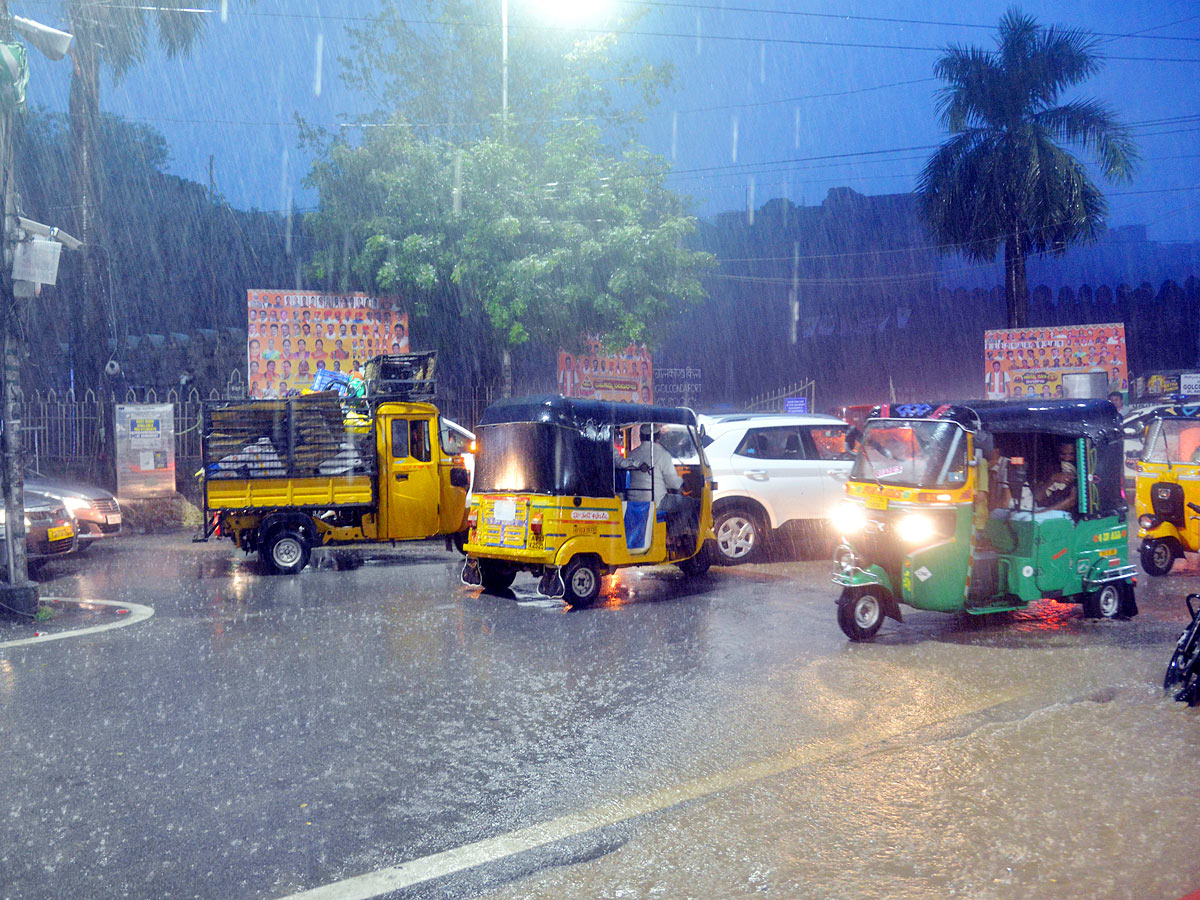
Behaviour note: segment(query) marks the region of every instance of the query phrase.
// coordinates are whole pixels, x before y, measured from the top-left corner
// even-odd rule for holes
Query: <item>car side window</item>
[[[805,430],[810,440],[812,447],[812,458],[824,460],[847,459],[852,458],[853,454],[848,453],[846,445],[848,426],[830,426],[828,427],[815,427]]]
[[[403,459],[409,457],[409,424],[408,420],[396,418],[391,421],[391,441],[392,455],[394,459]]]
[[[788,460],[804,459],[805,456],[798,427],[757,428],[749,429],[734,454],[761,459]]]

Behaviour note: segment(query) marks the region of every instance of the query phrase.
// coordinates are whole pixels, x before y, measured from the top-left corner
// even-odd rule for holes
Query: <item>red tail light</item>
[[[467,515],[467,523],[469,528],[475,529],[478,523],[478,510],[475,508],[471,508]]]
[[[534,516],[530,520],[530,529],[533,534],[538,535],[542,534],[543,522],[543,517],[539,514]]]

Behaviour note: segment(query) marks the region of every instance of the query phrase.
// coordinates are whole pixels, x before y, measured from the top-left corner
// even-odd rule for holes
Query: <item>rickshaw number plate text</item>
[[[888,500],[887,496],[879,495],[867,495],[865,498],[865,506],[870,509],[881,510],[887,509],[888,505]]]

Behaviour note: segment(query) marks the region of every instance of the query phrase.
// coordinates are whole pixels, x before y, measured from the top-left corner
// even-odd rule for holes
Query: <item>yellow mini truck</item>
[[[712,474],[702,448],[695,414],[689,409],[544,396],[501,401],[485,410],[478,428],[474,491],[468,515],[467,561],[462,574],[463,583],[493,591],[507,589],[522,570],[540,577],[539,592],[578,607],[593,604],[600,594],[602,577],[622,567],[675,563],[688,576],[702,575],[710,565],[706,541],[712,540]]]
[[[429,402],[367,398],[352,405],[332,391],[285,399],[209,403],[205,409],[203,439],[203,480],[206,530],[199,541],[218,533],[247,553],[257,552],[269,572],[294,575],[305,567],[313,547],[420,539],[443,535],[463,540],[470,475],[462,457],[443,446],[448,432],[436,406]]]

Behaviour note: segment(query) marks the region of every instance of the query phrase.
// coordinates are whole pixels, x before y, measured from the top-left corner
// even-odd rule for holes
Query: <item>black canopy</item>
[[[696,426],[695,412],[687,408],[569,398],[558,395],[542,395],[530,397],[499,400],[485,410],[478,424],[482,426],[509,423],[540,423],[558,425],[570,428],[580,428],[589,424],[598,425],[608,424],[621,425],[639,422],[648,422]]]
[[[1066,400],[1006,401],[968,401],[960,403],[939,405],[926,403],[888,404],[872,409],[872,418],[934,418],[955,421],[973,431],[982,429],[994,432],[1035,432],[1067,437],[1086,437],[1100,443],[1122,440],[1121,416],[1108,400],[1090,399]]]

